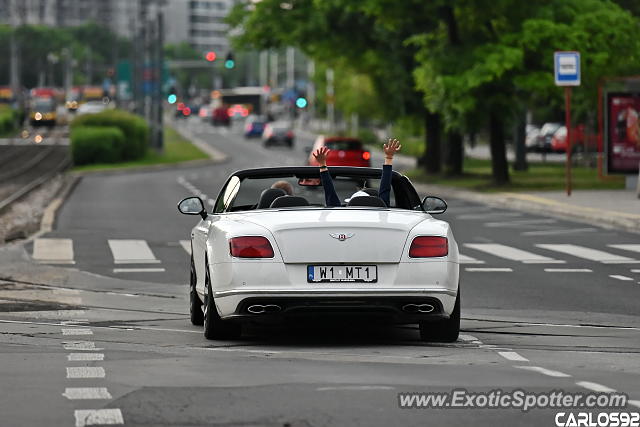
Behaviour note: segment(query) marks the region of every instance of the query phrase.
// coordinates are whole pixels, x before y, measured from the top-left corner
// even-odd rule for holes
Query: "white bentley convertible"
[[[221,190],[212,213],[207,212],[201,199],[194,197],[185,198],[177,206],[181,213],[202,217],[191,233],[192,250],[190,288],[191,323],[204,326],[205,338],[220,339],[239,337],[243,323],[251,321],[276,321],[302,317],[377,317],[396,323],[418,323],[422,340],[448,342],[457,341],[460,321],[460,304],[458,248],[449,224],[431,217],[447,210],[444,201],[436,197],[426,197],[421,201],[415,189],[405,176],[393,171],[389,208],[376,195],[382,170],[370,168],[333,167],[329,170],[340,200],[350,200],[341,207],[326,207],[318,169],[313,167],[281,167],[244,170],[231,175]],[[354,192],[366,187],[371,196],[349,198]],[[293,189],[293,195],[288,195],[283,188]]]

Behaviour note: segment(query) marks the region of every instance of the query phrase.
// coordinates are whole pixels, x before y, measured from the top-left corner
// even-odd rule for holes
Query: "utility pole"
[[[326,97],[327,117],[329,132],[333,132],[335,124],[335,104],[334,81],[334,71],[331,67],[326,70],[326,80],[327,84],[326,93]]]
[[[162,87],[163,67],[164,59],[163,55],[164,33],[164,20],[162,11],[157,11],[155,27],[156,31],[154,55],[155,70],[154,77],[155,82],[153,94],[154,120],[154,128],[155,132],[154,139],[154,147],[158,152],[162,152],[163,148],[163,104]]]
[[[259,54],[259,85],[263,87],[268,85],[268,51],[261,51]]]
[[[271,54],[271,72],[270,85],[272,89],[273,90],[278,87],[278,52],[274,50]]]
[[[18,21],[17,0],[10,0],[9,6],[10,10],[11,38],[10,36],[10,84],[13,96],[16,104],[21,113],[24,111],[23,97],[20,79],[19,48],[15,33],[18,26]]]
[[[309,119],[313,120],[315,117],[315,86],[314,82],[315,70],[315,64],[313,60],[309,59],[307,63],[307,94],[308,108],[307,108]]]
[[[66,47],[62,49],[63,65],[64,69],[63,80],[63,84],[65,96],[65,101],[69,100],[70,96],[70,92],[72,83],[72,61],[70,49]]]
[[[286,89],[293,89],[295,85],[295,49],[292,47],[286,47]]]

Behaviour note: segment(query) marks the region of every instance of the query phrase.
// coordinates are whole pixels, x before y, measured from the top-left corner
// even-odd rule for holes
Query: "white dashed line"
[[[616,392],[616,390],[600,384],[592,382],[584,381],[579,381],[581,382],[576,382],[576,385],[595,392],[602,393],[609,393]]]
[[[545,268],[544,271],[546,272],[567,273],[589,273],[594,272],[590,269],[584,268],[564,268],[566,269],[560,268]]]
[[[529,360],[519,354],[515,352],[505,351],[501,351],[503,352],[498,352],[499,355],[508,360],[512,361],[525,362],[529,362]]]
[[[139,273],[160,272],[165,272],[165,268],[115,268],[114,270],[113,268],[113,273]]]
[[[571,375],[561,372],[547,369],[542,367],[532,366],[515,366],[516,368],[533,371],[533,372],[537,372],[551,377],[571,377]]]
[[[95,346],[95,342],[85,341],[75,341],[77,342],[72,342],[64,343],[64,349],[73,351],[78,350],[85,350],[89,351],[102,350],[102,348],[96,348]]]
[[[609,275],[609,277],[619,280],[626,281],[633,281],[634,279],[630,277],[619,275]]]
[[[470,268],[465,268],[465,271],[472,272],[511,272],[514,271],[510,268],[486,268],[472,267],[468,267]]]
[[[640,273],[640,269],[631,269],[630,271],[633,273]]]
[[[101,399],[112,399],[112,396],[105,387],[89,387],[85,388],[66,388],[64,393],[62,395],[70,400],[78,400]]]
[[[483,264],[486,262],[475,258],[466,255],[460,254],[459,253],[458,258],[459,264]]]
[[[368,386],[362,385],[360,386],[334,386],[322,387],[316,388],[316,391],[338,391],[342,390],[355,391],[380,390],[392,390],[396,387],[388,386],[372,385]]]
[[[62,330],[62,334],[65,336],[90,335],[93,335],[93,331],[91,329],[85,328],[64,328]]]
[[[466,335],[460,334],[459,336],[459,340],[461,341],[468,342],[475,341],[479,341],[477,337],[470,335]]]
[[[90,409],[88,410],[76,410],[74,413],[76,422],[75,427],[81,427],[93,425],[110,425],[125,424],[120,409]]]
[[[67,374],[67,378],[73,379],[82,378],[104,378],[106,374],[103,367],[66,367]]]
[[[640,400],[628,400],[627,403],[629,405],[636,406],[634,407],[640,408]]]
[[[554,235],[569,234],[578,233],[593,232],[598,231],[594,228],[577,228],[575,229],[568,229],[552,230],[530,231],[522,232],[521,235],[534,236]]]
[[[71,353],[67,355],[67,360],[70,361],[103,361],[104,359],[104,354],[102,353]]]

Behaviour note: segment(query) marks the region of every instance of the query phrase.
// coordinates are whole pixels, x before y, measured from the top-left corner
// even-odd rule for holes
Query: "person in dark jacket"
[[[383,145],[383,149],[385,156],[378,197],[388,206],[390,205],[391,182],[393,157],[396,152],[401,148],[400,142],[396,139],[389,139],[388,143]],[[325,194],[326,207],[337,207],[341,206],[341,202],[334,187],[332,179],[327,167],[326,160],[330,149],[326,147],[320,147],[312,154],[320,166],[320,175]],[[369,189],[363,189],[355,193],[350,197],[367,196],[371,195]]]

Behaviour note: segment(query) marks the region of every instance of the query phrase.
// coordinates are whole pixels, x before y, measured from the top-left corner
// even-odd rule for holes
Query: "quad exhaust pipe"
[[[409,313],[429,313],[433,312],[435,309],[434,305],[424,303],[422,304],[416,304],[410,303],[410,304],[403,305],[402,310]]]
[[[263,305],[255,304],[257,305],[252,305],[247,308],[248,313],[256,314],[275,313],[281,311],[281,307],[279,305],[271,304]]]

